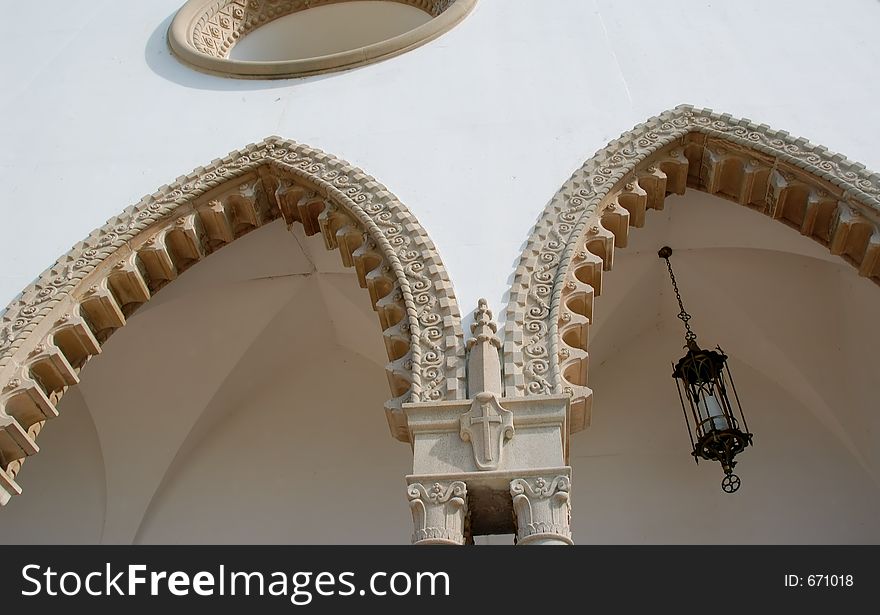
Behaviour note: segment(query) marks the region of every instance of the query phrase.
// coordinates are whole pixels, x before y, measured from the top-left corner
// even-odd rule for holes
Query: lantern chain
[[[691,319],[691,315],[685,310],[681,296],[671,264],[668,256],[662,256],[666,262],[667,267],[680,310],[678,317],[684,323],[686,330],[685,340],[688,343],[696,341],[696,335],[692,330],[689,324],[689,320]]]

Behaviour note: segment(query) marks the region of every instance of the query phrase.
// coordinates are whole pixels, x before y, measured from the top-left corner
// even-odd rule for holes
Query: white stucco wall
[[[540,210],[571,172],[596,150],[638,122],[683,102],[744,116],[817,142],[878,170],[880,161],[875,141],[880,132],[880,83],[873,79],[880,56],[880,4],[874,0],[697,2],[612,2],[608,0],[482,0],[463,23],[435,41],[397,58],[342,73],[285,81],[238,81],[200,74],[176,62],[165,45],[165,30],[182,0],[76,0],[33,3],[3,1],[3,13],[10,26],[0,42],[3,66],[0,180],[4,188],[0,234],[0,304],[4,305],[69,247],[126,206],[190,170],[243,145],[276,134],[315,146],[358,165],[387,185],[418,216],[440,248],[465,313],[484,295],[498,313],[523,242]]]
[[[608,0],[481,0],[466,21],[437,40],[397,58],[342,73],[286,81],[240,81],[204,75],[182,65],[168,52],[164,34],[181,0],[54,0],[42,3],[0,1],[10,27],[0,42],[2,52],[0,198],[0,309],[38,274],[94,228],[156,188],[228,152],[275,133],[323,149],[362,168],[387,186],[417,215],[440,249],[466,316],[483,295],[500,318],[519,252],[542,208],[573,170],[606,143],[650,116],[686,101],[790,131],[880,171],[877,64],[880,59],[880,1],[612,2]],[[762,315],[761,301],[783,287],[774,326],[722,319],[703,330],[711,340],[764,352],[761,334],[790,336],[760,364],[739,352],[734,356],[757,402],[776,409],[742,472],[756,503],[777,494],[781,503],[753,541],[798,541],[843,519],[815,541],[876,541],[878,448],[872,384],[877,378],[875,347],[876,288],[817,245],[761,218],[761,230],[734,225],[701,244],[699,224],[678,219],[642,245],[644,253],[664,239],[674,246],[770,249],[762,233],[789,234],[792,241],[774,261],[780,270],[809,269],[817,285],[779,286],[769,274],[750,286],[754,295],[739,307]],[[118,542],[184,540],[178,532],[205,530],[198,540],[215,540],[224,520],[240,513],[239,503],[201,529],[178,520],[180,511],[202,511],[184,497],[190,485],[209,475],[236,434],[257,443],[264,434],[227,420],[187,449],[185,439],[223,382],[195,373],[179,404],[191,414],[170,429],[145,411],[174,409],[146,401],[117,416],[117,399],[102,389],[101,370],[128,357],[122,351],[91,362],[84,385],[65,398],[67,428],[48,426],[44,450],[27,466],[26,503],[5,509],[5,539],[41,524],[54,528],[40,539]],[[666,288],[655,258],[640,260],[622,251],[611,280],[650,281],[650,294],[632,296],[609,285],[599,303],[590,380],[597,393],[593,428],[574,437],[572,462],[578,474],[576,537],[585,542],[741,541],[742,533],[664,534],[661,525],[678,512],[662,510],[657,519],[618,514],[621,500],[640,511],[667,491],[660,469],[694,481],[677,493],[700,500],[692,515],[719,508],[718,468],[693,470],[681,443],[683,426],[654,418],[678,440],[653,472],[644,471],[654,459],[651,447],[632,457],[630,425],[647,425],[652,401],[629,394],[627,369],[673,357],[678,338],[659,325],[673,317],[667,303],[636,337],[628,322]],[[145,325],[191,300],[209,302],[219,269],[235,283],[299,272],[299,261],[263,232],[211,257],[222,266],[192,270],[186,285],[162,291],[137,317]],[[374,363],[369,399],[357,399],[370,414],[369,458],[381,461],[381,495],[394,516],[371,540],[405,542],[409,529],[401,485],[409,451],[389,438],[380,407],[387,394],[380,363]],[[756,475],[782,450],[769,444],[800,411],[796,434],[820,460],[803,470],[790,463],[777,478]],[[236,365],[265,322],[254,318],[221,360]],[[289,421],[281,383],[257,400],[269,418]],[[258,306],[266,321],[297,289],[278,283]],[[338,339],[360,339],[350,312],[327,316]],[[744,268],[756,255],[728,250],[715,265],[743,265],[729,275],[753,282]],[[66,527],[54,502],[72,497],[75,484],[82,509]],[[326,360],[350,359],[355,377],[367,351],[336,348]],[[129,444],[142,427],[154,427],[156,440],[142,446],[138,460]],[[265,540],[305,540],[279,525],[265,525]],[[782,325],[811,320],[806,307],[822,315],[815,330],[786,331]],[[156,379],[170,380],[181,367],[157,361]],[[811,480],[827,498],[810,516]],[[216,484],[198,503],[210,508],[223,498]],[[219,328],[206,316],[200,322],[203,345]],[[118,349],[139,330],[126,328],[109,343]],[[275,494],[277,507],[296,503],[293,491]],[[69,467],[68,481],[39,469]],[[216,300],[217,320],[237,304]],[[672,387],[666,373],[643,388]],[[314,458],[328,440],[305,442]],[[336,539],[356,542],[356,528],[340,523],[349,533]],[[637,338],[643,347],[622,351],[625,341]],[[700,270],[683,262],[682,274],[697,276]],[[839,291],[839,302],[814,289]],[[168,472],[181,450],[189,455]],[[259,463],[273,461],[271,445]],[[328,407],[358,405],[325,400]]]

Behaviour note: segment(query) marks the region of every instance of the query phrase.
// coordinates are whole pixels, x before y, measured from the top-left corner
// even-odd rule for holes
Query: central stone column
[[[570,527],[570,507],[571,469],[567,466],[569,396],[561,395],[502,398],[502,379],[497,328],[485,300],[480,300],[471,329],[474,337],[468,341],[468,400],[404,404],[414,456],[413,474],[407,477],[407,492],[415,526],[413,540],[415,544],[468,544],[475,535],[516,533],[518,544],[572,544]]]

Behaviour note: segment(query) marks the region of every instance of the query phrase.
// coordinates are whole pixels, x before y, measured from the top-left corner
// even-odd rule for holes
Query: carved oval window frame
[[[175,16],[168,31],[168,43],[173,53],[185,63],[200,71],[222,76],[251,79],[283,79],[344,70],[380,61],[400,54],[425,44],[454,27],[470,13],[477,0],[390,0],[395,2],[412,6],[432,15],[432,19],[424,24],[400,35],[362,47],[332,54],[298,59],[274,61],[248,61],[228,59],[228,54],[237,41],[269,22],[311,8],[348,2],[352,0],[188,0]]]

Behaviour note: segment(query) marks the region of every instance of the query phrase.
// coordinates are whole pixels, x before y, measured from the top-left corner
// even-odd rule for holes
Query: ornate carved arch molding
[[[344,265],[355,268],[360,285],[368,290],[382,328],[390,363],[386,369],[393,397],[385,406],[391,432],[399,439],[409,439],[402,403],[466,399],[464,347],[458,307],[447,272],[432,241],[413,215],[386,188],[354,166],[308,146],[271,137],[199,169],[131,206],[72,248],[10,304],[0,320],[0,504],[22,491],[15,480],[25,458],[38,452],[36,439],[46,421],[58,415],[57,404],[66,390],[79,381],[78,374],[88,359],[101,352],[101,345],[140,306],[190,266],[244,234],[278,218],[302,224],[307,235],[322,234],[327,249],[338,249]]]
[[[838,154],[764,125],[685,105],[666,112],[632,129],[593,156],[568,180],[547,205],[528,242],[516,271],[508,307],[504,352],[505,394],[509,396],[568,393],[572,397],[570,429],[575,432],[589,425],[591,392],[587,386],[588,336],[594,297],[601,292],[602,273],[612,268],[614,248],[626,246],[629,226],[642,227],[647,209],[662,209],[667,194],[683,194],[688,187],[729,199],[759,211],[794,228],[848,260],[862,275],[880,285],[880,176]]]

